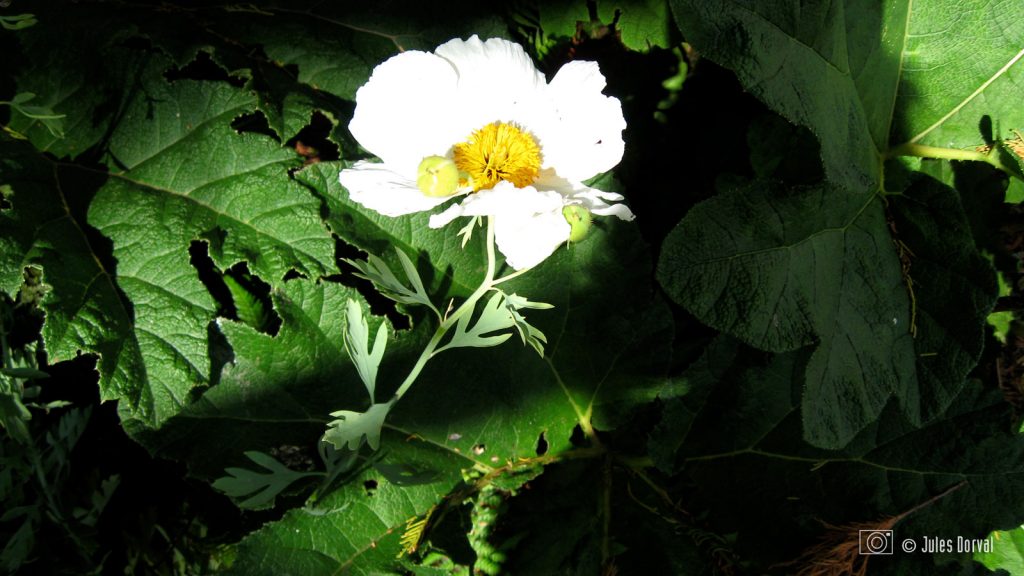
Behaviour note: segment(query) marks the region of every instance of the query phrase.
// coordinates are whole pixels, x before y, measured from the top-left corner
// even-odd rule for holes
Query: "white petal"
[[[608,205],[604,207],[599,207],[589,208],[590,212],[596,215],[603,216],[614,216],[625,221],[631,221],[635,219],[635,215],[625,204],[617,203],[618,204]]]
[[[506,181],[501,181],[492,189],[485,189],[469,196],[460,204],[452,206],[440,214],[431,216],[429,226],[433,228],[440,228],[460,216],[501,216],[511,214],[518,214],[530,216],[545,212],[558,211],[559,215],[564,203],[562,194],[552,191],[539,191],[532,187],[518,188]]]
[[[495,121],[510,121],[518,119],[517,108],[543,95],[546,88],[544,76],[536,68],[530,58],[519,44],[497,38],[482,41],[475,35],[466,40],[454,39],[438,47],[434,53],[450,62],[458,74],[458,114],[473,124],[474,129]]]
[[[630,221],[636,217],[625,204],[618,203],[610,204],[603,200],[621,200],[622,196],[615,193],[604,192],[596,189],[586,187],[581,185],[582,190],[577,190],[567,199],[568,203],[577,203],[585,207],[593,214],[603,216],[615,216],[623,220]]]
[[[619,100],[601,94],[606,82],[595,62],[573,61],[563,66],[549,84],[549,96],[555,111],[556,121],[542,127],[540,131],[543,148],[545,167],[554,167],[561,176],[573,181],[582,181],[608,170],[618,164],[624,151],[624,144],[621,133],[626,126]]]
[[[417,187],[416,182],[392,170],[388,165],[361,161],[339,173],[339,181],[348,191],[351,200],[386,216],[393,217],[428,210],[447,201],[452,197],[432,197],[424,195]]]
[[[458,74],[447,60],[429,53],[409,51],[395,56],[376,67],[367,83],[357,91],[355,112],[349,128],[356,140],[366,149],[403,174],[412,176],[422,158],[431,155],[445,155],[454,142],[465,137],[466,127],[453,123],[453,118],[457,118],[456,97],[458,90]]]
[[[560,245],[568,240],[570,228],[561,211],[564,205],[564,197],[556,191],[539,191],[532,187],[518,188],[507,182],[501,182],[493,189],[483,190],[466,198],[461,204],[450,207],[442,213],[431,217],[429,227],[440,228],[458,216],[492,216],[494,220],[496,245],[510,266],[518,270],[534,266],[542,261]]]
[[[518,270],[535,266],[551,255],[558,246],[568,241],[570,227],[560,209],[554,212],[547,212],[530,215],[519,213],[495,215],[495,238],[497,246],[511,267]]]
[[[635,217],[628,207],[623,204],[609,204],[609,202],[617,202],[625,199],[622,195],[617,193],[604,191],[590,187],[578,182],[571,182],[557,174],[553,170],[547,169],[541,172],[534,184],[538,189],[558,191],[564,198],[564,203],[581,205],[588,209],[591,213],[602,216],[614,216],[627,221],[632,221]]]

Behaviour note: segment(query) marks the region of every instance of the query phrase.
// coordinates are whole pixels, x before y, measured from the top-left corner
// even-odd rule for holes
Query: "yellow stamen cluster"
[[[505,180],[520,188],[530,185],[535,181],[540,171],[541,161],[540,148],[532,136],[515,125],[507,123],[495,122],[473,132],[466,142],[454,145],[454,161],[460,171],[468,175],[474,191],[492,188],[501,180]]]

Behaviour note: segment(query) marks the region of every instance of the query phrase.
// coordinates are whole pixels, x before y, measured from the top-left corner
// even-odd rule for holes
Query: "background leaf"
[[[913,421],[919,420],[917,379],[912,369],[913,343],[909,333],[910,307],[880,206],[872,198],[850,195],[829,186],[787,190],[765,183],[756,183],[706,201],[691,210],[665,243],[659,267],[659,280],[671,296],[705,322],[762,349],[779,352],[817,344],[807,367],[804,394],[805,438],[822,447],[840,447],[876,418],[891,395],[897,395]]]
[[[933,27],[946,14],[934,3],[908,13],[907,5],[849,5],[838,3],[788,11],[786,2],[765,3],[754,8],[731,2],[714,9],[699,3],[674,0],[671,4],[683,33],[700,49],[732,69],[771,108],[813,132],[820,141],[826,184],[792,189],[760,182],[729,191],[692,209],[666,241],[659,265],[659,280],[676,302],[705,322],[762,349],[779,352],[817,342],[807,367],[803,404],[804,438],[821,447],[840,448],[878,416],[889,395],[894,392],[910,421],[926,421],[950,403],[980,354],[980,332],[971,329],[960,337],[927,320],[937,299],[961,298],[965,325],[986,316],[997,292],[995,284],[974,250],[959,243],[955,259],[971,269],[941,272],[942,278],[934,277],[926,261],[920,266],[931,300],[915,301],[915,255],[941,253],[932,240],[921,235],[908,241],[900,236],[898,213],[894,229],[887,228],[887,192],[903,190],[899,172],[886,174],[882,161],[891,151],[889,137],[903,125],[910,101],[901,95],[944,74],[940,66],[915,73],[918,59],[945,53],[948,42],[978,33],[940,27],[927,36],[915,31]],[[953,113],[943,115],[942,124],[978,126],[982,115],[958,104],[951,90],[931,99]],[[966,220],[951,190],[939,193],[951,209],[929,216],[928,229],[967,229]],[[969,76],[995,103],[1011,97],[1012,80],[986,83],[977,71]],[[942,349],[957,350],[939,371],[922,359]],[[977,287],[964,292],[957,285],[960,273],[980,276]],[[941,146],[964,147],[970,142],[962,138],[959,143],[942,142]],[[893,211],[914,205],[896,200]],[[903,192],[907,198],[924,192],[917,188]],[[917,50],[900,52],[911,39]],[[924,320],[917,322],[919,306]]]
[[[288,179],[287,170],[294,165],[294,154],[261,136],[235,134],[227,123],[256,104],[252,96],[224,84],[183,80],[169,83],[159,75],[166,63],[158,60],[148,70],[143,92],[132,102],[111,138],[112,174],[89,208],[89,221],[113,241],[119,285],[133,304],[138,324],[135,332],[143,359],[135,383],[142,398],[129,404],[134,415],[153,425],[164,420],[189,402],[186,396],[193,387],[208,384],[212,376],[207,339],[214,317],[213,302],[189,260],[188,249],[192,242],[205,241],[211,259],[223,269],[241,261],[273,287],[291,270],[314,278],[330,270],[334,246],[318,218],[318,201]]]
[[[651,448],[669,457],[659,464],[687,476],[698,501],[715,503],[708,512],[711,524],[718,533],[738,532],[737,552],[770,564],[787,561],[800,555],[799,542],[809,542],[824,529],[821,523],[870,522],[906,511],[964,480],[966,484],[895,526],[896,542],[906,538],[983,538],[988,530],[972,516],[973,511],[996,506],[990,522],[1009,528],[1018,513],[1011,495],[1022,476],[1024,457],[1022,438],[1007,427],[1008,411],[999,394],[982,388],[975,380],[963,388],[951,409],[920,429],[906,421],[892,402],[879,419],[840,451],[819,450],[800,439],[801,417],[794,384],[809,356],[802,352],[775,355],[767,361],[743,347],[723,339],[670,390],[676,396],[668,401],[666,409],[691,414],[690,421],[665,420],[651,438]],[[943,555],[901,554],[870,564],[881,573],[954,573]],[[738,436],[726,431],[743,428]],[[889,489],[877,491],[880,482]]]
[[[45,282],[52,288],[43,299],[42,307],[48,315],[42,334],[51,362],[73,359],[81,352],[94,352],[100,355],[101,397],[107,399],[123,397],[136,402],[141,392],[138,385],[142,359],[138,342],[133,337],[135,326],[131,306],[122,296],[102,243],[83,220],[82,199],[91,195],[103,177],[83,168],[62,165],[37,154],[28,143],[13,141],[5,135],[0,137],[0,181],[11,190],[7,197],[12,209],[0,211],[0,291],[15,294],[22,281],[22,269],[28,265],[42,268]]]

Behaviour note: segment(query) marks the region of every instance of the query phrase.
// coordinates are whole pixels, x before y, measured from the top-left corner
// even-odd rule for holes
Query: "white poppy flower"
[[[590,188],[580,182],[613,168],[621,159],[624,145],[621,134],[625,126],[619,100],[604,95],[605,80],[595,62],[573,61],[562,67],[549,84],[519,45],[499,38],[482,41],[475,35],[468,40],[454,39],[438,47],[434,53],[410,51],[396,55],[378,66],[367,83],[358,90],[350,131],[364,148],[381,159],[380,163],[361,161],[340,173],[339,179],[353,201],[391,217],[432,209],[461,194],[469,197],[430,219],[430,227],[441,227],[458,216],[493,216],[496,244],[512,268],[523,269],[538,264],[569,238],[570,225],[561,211],[567,206],[580,206],[592,214],[634,218],[619,195]]]

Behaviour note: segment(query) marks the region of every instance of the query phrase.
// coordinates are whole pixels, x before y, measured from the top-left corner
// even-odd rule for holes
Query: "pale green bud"
[[[449,196],[455,193],[459,187],[459,172],[458,168],[453,160],[442,156],[428,156],[423,159],[419,165],[417,172],[417,185],[423,194],[433,197],[442,197]]]
[[[582,241],[587,235],[591,227],[592,221],[591,213],[585,207],[578,205],[567,205],[562,210],[562,214],[570,226],[569,242],[574,243]]]

